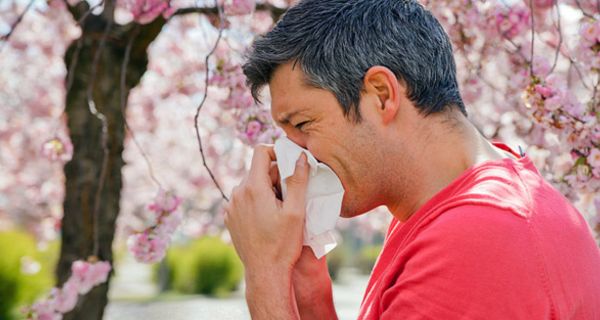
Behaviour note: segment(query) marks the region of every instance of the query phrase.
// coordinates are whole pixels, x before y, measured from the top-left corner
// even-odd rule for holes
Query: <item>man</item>
[[[458,89],[451,45],[439,22],[415,0],[305,0],[289,10],[271,32],[256,40],[243,69],[256,99],[261,87],[268,84],[272,100],[272,116],[291,140],[310,151],[318,160],[330,166],[339,177],[345,189],[341,216],[354,217],[383,204],[394,216],[361,305],[359,319],[600,319],[600,252],[584,219],[559,193],[543,180],[528,157],[516,154],[503,145],[491,145],[468,120]],[[225,219],[234,244],[246,270],[246,299],[254,319],[336,319],[325,259],[317,260],[309,249],[302,247],[305,193],[308,171],[305,156],[298,158],[295,174],[286,180],[288,191],[285,201],[278,200],[273,189],[278,179],[271,162],[276,161],[272,146],[258,146],[247,178],[233,191]]]

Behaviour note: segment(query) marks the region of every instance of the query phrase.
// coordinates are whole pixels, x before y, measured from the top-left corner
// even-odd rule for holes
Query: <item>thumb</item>
[[[310,168],[308,164],[306,155],[303,151],[296,162],[294,174],[286,179],[287,193],[284,203],[284,208],[289,209],[285,211],[292,213],[303,214],[305,209],[306,190],[307,188],[309,173]]]

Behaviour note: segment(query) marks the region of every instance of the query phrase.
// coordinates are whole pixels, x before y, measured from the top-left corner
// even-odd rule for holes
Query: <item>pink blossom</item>
[[[209,79],[209,83],[210,85],[225,86],[226,80],[227,78],[222,74],[213,74]]]
[[[232,89],[228,98],[224,101],[223,106],[226,109],[232,109],[236,110],[248,108],[254,105],[254,101],[252,97],[248,91],[244,88],[236,88],[238,87]]]
[[[563,102],[560,95],[555,95],[550,97],[545,100],[544,105],[545,110],[550,111],[554,111],[558,110],[562,107],[563,103]]]
[[[75,261],[72,265],[72,276],[75,280],[76,285],[80,294],[85,294],[91,290],[91,288],[103,282],[105,282],[111,269],[109,262],[102,262],[91,263],[79,260],[80,261]]]
[[[157,262],[164,258],[168,246],[173,232],[179,227],[183,218],[183,214],[177,209],[182,201],[182,199],[167,191],[160,189],[157,195],[148,208],[157,215],[152,225],[140,232],[135,232],[129,236],[127,241],[128,249],[137,260],[144,263],[152,263]]]
[[[506,9],[503,4],[500,4],[497,9],[495,20],[496,26],[500,33],[510,39],[514,38],[523,33],[529,27],[530,19],[529,10],[521,5],[520,4],[516,4]]]
[[[534,74],[539,77],[546,77],[550,73],[551,67],[549,61],[544,57],[538,56],[534,56],[534,57],[532,61],[532,66]]]
[[[28,310],[29,314],[27,319],[36,320],[62,320],[62,314],[55,310],[54,301],[48,300],[40,300],[32,305],[30,310]]]
[[[283,134],[281,129],[273,126],[269,126],[256,138],[256,142],[259,143],[273,144],[278,138],[282,136],[282,134]]]
[[[180,198],[167,191],[160,189],[153,202],[148,206],[149,210],[153,211],[157,213],[166,212],[172,212],[176,210],[182,201],[182,198]]]
[[[172,212],[165,215],[163,217],[160,224],[156,228],[156,233],[162,233],[169,236],[174,233],[181,223],[183,219],[183,214],[181,210],[176,211]]]
[[[600,21],[596,21],[592,23],[588,22],[583,24],[581,30],[580,34],[588,43],[591,46],[595,44],[600,41]]]
[[[584,22],[580,29],[580,37],[578,45],[575,51],[575,55],[578,61],[590,70],[596,69],[600,69],[600,52],[597,45],[600,41],[600,21],[595,21],[593,22]]]
[[[77,302],[78,298],[79,290],[78,290],[76,282],[71,279],[69,279],[63,286],[61,289],[56,289],[57,291],[55,297],[55,301],[56,305],[55,307],[57,311],[64,314],[72,310],[75,306]]]
[[[105,261],[100,261],[92,264],[87,279],[89,281],[95,286],[102,283],[106,282],[106,281],[111,270],[112,269],[110,263]]]
[[[250,145],[254,145],[258,143],[273,143],[273,138],[281,134],[280,129],[275,128],[269,111],[262,106],[256,105],[251,107],[239,110],[238,127],[240,134],[239,136],[241,140]]]
[[[253,16],[252,29],[253,32],[257,34],[262,34],[268,32],[271,28],[273,24],[273,19],[271,15],[268,11],[264,11],[263,10],[259,11],[256,11]]]
[[[130,11],[133,16],[133,20],[141,24],[147,24],[153,21],[157,17],[162,14],[164,18],[169,18],[174,12],[174,8],[170,7],[169,0],[120,0],[124,2],[124,7]]]
[[[557,158],[554,162],[552,168],[558,175],[563,176],[567,174],[572,168],[574,164],[574,162],[573,157],[569,156],[564,156]]]
[[[564,91],[563,98],[564,112],[568,114],[578,118],[583,117],[585,110],[585,106],[579,102],[573,94],[569,91]],[[581,122],[576,122],[576,126],[582,125]],[[576,128],[578,131],[582,131],[583,128]],[[584,132],[580,132],[581,135]]]
[[[104,261],[92,262],[77,260],[71,265],[71,275],[61,288],[52,288],[48,296],[39,300],[29,307],[24,310],[27,314],[27,319],[36,320],[62,320],[62,314],[69,312],[76,306],[79,294],[85,294],[91,290],[91,288],[106,281],[111,269],[110,263]]]
[[[592,148],[591,152],[590,153],[587,158],[587,161],[589,165],[595,168],[600,168],[600,149],[596,148]]]
[[[252,120],[247,124],[245,133],[248,139],[251,140],[255,139],[256,137],[260,132],[262,128],[262,126],[261,122],[254,120]]]
[[[146,231],[141,233],[130,235],[127,242],[128,248],[129,250],[138,261],[145,263],[154,263],[163,259],[165,255],[169,240],[168,238],[160,234],[151,233]]]
[[[480,80],[475,76],[469,76],[464,82],[462,89],[462,96],[463,100],[467,103],[472,103],[481,97],[482,89],[482,84]]]
[[[71,159],[73,151],[73,147],[69,139],[63,139],[55,137],[50,139],[43,143],[41,150],[42,155],[48,159],[52,161],[67,161]]]
[[[599,226],[600,226],[600,196],[596,196],[594,199],[594,204],[596,211],[596,221]]]
[[[239,15],[244,15],[249,14],[253,12],[256,5],[256,0],[225,0],[224,5],[224,11],[226,15],[234,16]]]
[[[551,8],[554,4],[554,0],[534,0],[533,3],[536,8],[541,9],[546,9]]]
[[[535,85],[535,91],[543,97],[541,98],[548,98],[553,96],[554,94],[553,89],[542,85]]]

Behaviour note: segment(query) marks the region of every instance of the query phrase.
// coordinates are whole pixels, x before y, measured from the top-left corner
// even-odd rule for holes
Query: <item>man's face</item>
[[[376,121],[368,115],[362,114],[363,120],[357,124],[344,116],[342,108],[333,94],[326,90],[312,87],[307,85],[300,67],[288,63],[278,67],[274,73],[269,85],[272,102],[272,117],[292,141],[308,150],[320,161],[330,166],[340,179],[345,190],[341,216],[346,217],[356,216],[381,205],[382,199],[378,199],[378,190],[381,184],[381,166],[376,165],[382,160],[377,137],[379,132]],[[361,108],[370,102],[361,101]]]

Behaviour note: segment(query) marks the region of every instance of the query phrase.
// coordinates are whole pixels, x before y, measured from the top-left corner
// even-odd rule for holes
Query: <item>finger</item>
[[[310,169],[307,160],[306,154],[302,153],[296,162],[294,174],[286,179],[287,191],[286,198],[283,205],[286,212],[304,215],[305,210],[306,192],[308,182],[309,172]]]
[[[277,199],[282,200],[281,184],[279,170],[276,162],[272,162],[271,164],[270,175],[272,187]]]
[[[270,181],[270,175],[269,173],[271,165],[271,162],[276,161],[275,153],[272,145],[258,145],[254,150],[250,171],[248,176],[248,180],[254,183],[264,184],[267,185]],[[268,185],[269,187],[272,185]]]
[[[280,176],[277,164],[276,162],[272,162],[271,165],[269,173],[271,180],[272,185],[275,186],[279,184],[280,182]]]

